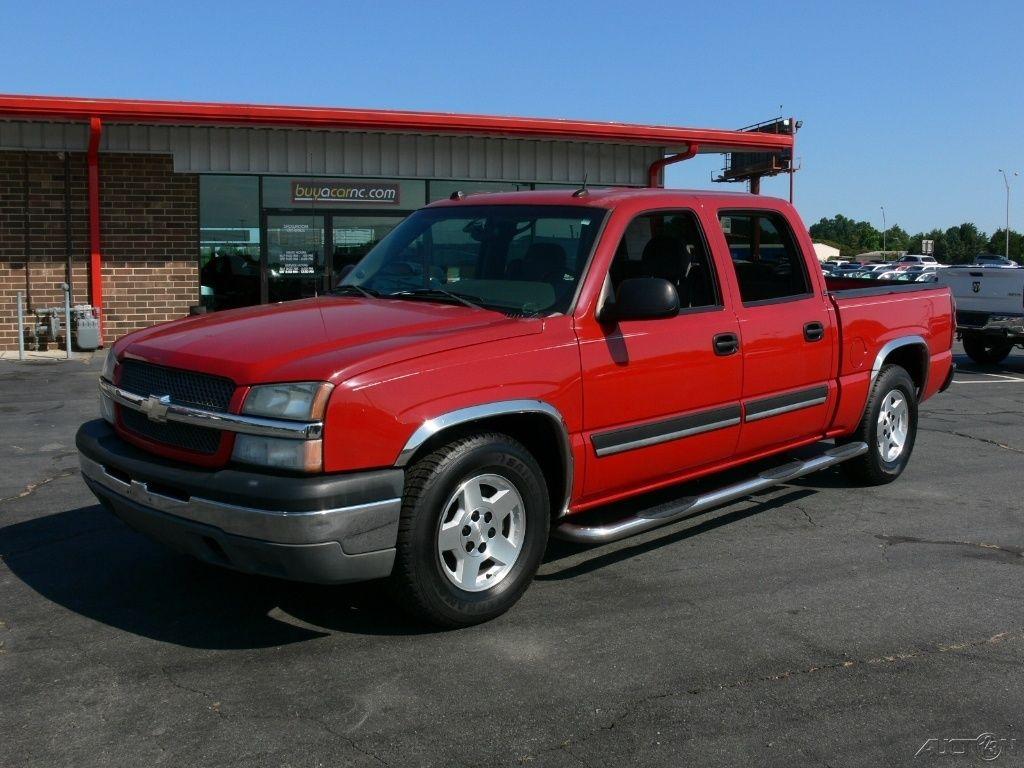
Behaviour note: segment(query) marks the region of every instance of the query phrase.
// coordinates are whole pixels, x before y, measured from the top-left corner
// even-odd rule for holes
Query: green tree
[[[966,222],[958,226],[951,227],[945,231],[945,260],[951,263],[971,263],[979,253],[985,253],[988,249],[989,238],[972,223]]]
[[[871,223],[864,221],[858,222],[840,214],[830,218],[823,218],[808,229],[812,238],[819,241],[828,241],[839,246],[845,257],[854,255],[868,251],[879,250],[881,246],[881,234]]]
[[[884,244],[885,251],[894,252],[898,252],[909,251],[910,238],[909,234],[898,225],[894,225],[885,231]]]
[[[1010,244],[1009,255],[1011,259],[1020,262],[1024,259],[1024,235],[1012,229],[1010,231]],[[1001,228],[995,231],[989,240],[987,247],[988,252],[993,254],[1004,255],[1006,251],[1006,228]]]

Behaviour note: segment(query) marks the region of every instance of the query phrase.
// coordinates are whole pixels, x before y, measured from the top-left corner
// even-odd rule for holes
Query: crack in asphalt
[[[582,761],[579,755],[573,754],[572,749],[599,734],[613,731],[645,705],[683,695],[698,696],[714,692],[746,688],[757,685],[776,683],[824,672],[829,672],[904,662],[954,652],[980,648],[993,647],[1002,643],[1024,638],[1024,630],[1007,630],[986,638],[924,647],[863,659],[848,659],[840,662],[824,663],[794,670],[788,670],[774,674],[748,677],[726,682],[688,689],[682,693],[673,691],[640,697],[627,704],[624,710],[607,724],[600,726],[584,737],[566,739],[557,745],[519,759],[520,764],[531,761],[540,755],[560,751]]]
[[[886,546],[914,543],[977,548],[1009,554],[1019,558],[1024,558],[1024,547],[1017,547],[993,544],[984,542],[973,542],[962,540],[935,540],[908,536],[875,534],[875,538],[884,542]]]
[[[178,681],[166,667],[159,667],[160,671],[166,681],[174,687],[180,690],[201,696],[212,703],[207,708],[220,717],[224,716],[221,710],[221,702],[216,700],[211,694],[204,690],[192,687]]]
[[[809,513],[803,506],[796,504],[790,503],[790,507],[791,506],[801,512],[806,519],[810,525],[817,527],[817,523],[813,519]]]
[[[185,692],[200,696],[210,703],[207,708],[219,718],[228,719],[235,717],[251,720],[271,720],[278,723],[281,718],[277,716],[261,716],[243,712],[234,713],[224,712],[222,702],[209,692],[199,688],[192,687],[177,680],[167,667],[159,667],[160,671],[164,679],[173,687]],[[390,764],[378,755],[362,747],[348,734],[340,732],[330,725],[324,719],[296,712],[289,718],[296,722],[306,722],[314,724],[327,733],[343,741],[356,751],[372,759],[386,768],[390,768]]]
[[[45,477],[43,479],[27,484],[19,494],[3,498],[0,498],[0,503],[3,503],[31,496],[41,488],[54,481],[62,478],[72,476],[78,473],[78,468],[66,468],[60,470],[53,474]]]
[[[997,441],[957,431],[923,427],[919,426],[918,431],[942,433],[980,442],[994,446],[1007,451],[1024,454],[1024,449],[1017,448]]]

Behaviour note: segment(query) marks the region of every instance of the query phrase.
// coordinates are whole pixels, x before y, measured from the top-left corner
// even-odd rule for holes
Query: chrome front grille
[[[160,366],[135,360],[128,359],[121,362],[120,388],[144,396],[158,396],[169,395],[173,402],[212,410],[227,411],[235,386],[233,381],[223,377]]]
[[[120,389],[142,396],[169,396],[174,403],[217,411],[227,411],[235,386],[231,380],[222,377],[165,367],[130,359],[121,362]],[[154,421],[139,411],[121,407],[121,422],[128,430],[148,440],[183,450],[207,455],[216,453],[221,444],[222,432],[216,429],[168,421]]]

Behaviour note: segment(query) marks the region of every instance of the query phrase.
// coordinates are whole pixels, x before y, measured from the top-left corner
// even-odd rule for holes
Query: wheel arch
[[[884,344],[876,356],[871,373],[871,379],[872,383],[876,380],[883,367],[888,364],[896,364],[904,368],[908,373],[918,389],[918,400],[924,392],[927,384],[930,362],[930,353],[927,343],[923,337],[918,335],[912,335],[893,339]]]
[[[404,467],[443,442],[467,433],[492,430],[502,432],[524,444],[533,454],[542,468],[550,492],[553,516],[562,516],[567,512],[573,486],[574,464],[568,430],[560,411],[549,403],[538,400],[508,400],[478,405],[451,411],[425,421],[418,427],[402,449],[394,466]]]

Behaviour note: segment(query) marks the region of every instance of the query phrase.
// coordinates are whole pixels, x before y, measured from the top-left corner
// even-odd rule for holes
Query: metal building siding
[[[245,173],[511,181],[578,184],[586,174],[590,184],[645,185],[648,165],[665,154],[664,148],[643,145],[537,139],[239,127],[108,124],[104,127],[100,151],[162,153],[173,154],[175,171],[191,173]],[[36,121],[0,121],[0,149],[85,150],[88,139],[88,128],[80,124]]]

